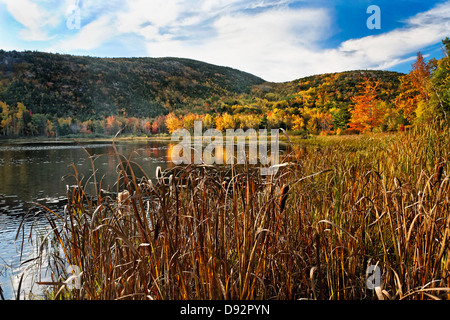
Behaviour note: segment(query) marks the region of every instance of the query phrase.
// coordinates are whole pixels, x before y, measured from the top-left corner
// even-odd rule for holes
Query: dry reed
[[[133,162],[116,154],[120,161],[117,191],[119,198],[99,192],[93,198],[85,193],[79,181],[77,189],[69,195],[65,216],[52,212],[46,214],[61,248],[50,258],[54,284],[49,286],[47,297],[53,299],[392,299],[448,299],[450,286],[449,213],[449,161],[450,139],[448,127],[440,122],[386,138],[364,137],[355,142],[316,147],[294,148],[284,159],[285,165],[272,177],[262,177],[256,167],[192,165],[177,167],[158,173],[158,179],[154,182]],[[66,265],[77,265],[83,272],[81,290],[64,288],[60,283],[69,276],[66,272]],[[366,285],[366,268],[377,263],[382,272],[381,287],[370,291]]]

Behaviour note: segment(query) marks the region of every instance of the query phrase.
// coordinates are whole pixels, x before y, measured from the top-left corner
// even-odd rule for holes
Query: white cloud
[[[128,10],[117,14],[117,29],[122,32],[133,32],[140,33],[143,24],[150,24],[156,28],[168,26],[176,22],[176,20],[183,9],[183,5],[180,1],[174,0],[154,0],[150,1],[142,0],[131,0],[126,2]]]
[[[339,47],[332,49],[321,49],[319,42],[325,40],[332,27],[326,23],[332,20],[331,12],[325,9],[287,9],[283,6],[261,11],[257,14],[237,13],[232,10],[223,12],[215,20],[212,25],[215,32],[203,39],[192,39],[180,40],[170,36],[158,37],[156,29],[152,29],[152,34],[146,35],[149,56],[176,56],[193,58],[217,64],[231,66],[260,76],[270,81],[286,81],[313,74],[359,69],[387,69],[404,62],[411,61],[419,50],[438,42],[447,35],[450,28],[450,0],[426,12],[420,13],[404,22],[406,26],[382,34],[344,41]],[[252,7],[262,7],[269,3],[254,3]],[[212,10],[212,4],[208,4],[206,10]]]
[[[42,41],[50,39],[45,28],[47,26],[54,26],[58,23],[58,19],[48,11],[31,0],[0,0],[7,5],[6,6],[8,11],[14,19],[25,27],[25,28],[20,31],[19,35],[23,40],[30,41]]]
[[[449,35],[450,25],[450,0],[426,12],[420,13],[405,21],[405,26],[376,36],[369,36],[358,39],[352,39],[344,42],[336,49],[326,51],[326,53],[338,66],[340,60],[344,68],[366,68],[385,69],[390,68],[398,64],[413,60],[417,52],[426,47],[440,42],[444,37]]]
[[[318,38],[323,38],[329,28],[327,21],[327,13],[325,9],[299,9],[295,10],[277,9],[271,9],[254,15],[244,14],[223,15],[212,24],[214,31],[208,38],[201,42],[197,39],[184,41],[168,39],[164,41],[148,41],[147,48],[150,56],[176,56],[192,58],[222,65],[226,65],[259,75],[270,80],[275,79],[279,80],[285,77],[292,77],[293,72],[292,67],[298,65],[298,59],[307,59],[304,54],[308,52],[303,47],[315,48],[314,43]],[[299,70],[295,73],[299,75]]]
[[[138,46],[148,49],[141,54],[153,57],[170,56],[185,57],[228,66],[252,73],[270,81],[286,81],[313,74],[359,69],[387,69],[413,59],[417,51],[436,43],[449,34],[450,26],[450,1],[442,3],[434,8],[403,21],[404,27],[371,36],[345,41],[335,48],[324,48],[320,46],[336,30],[329,24],[334,20],[332,8],[307,8],[308,4],[294,9],[290,4],[292,0],[135,0],[102,2],[91,0],[79,1],[82,16],[81,29],[68,32],[59,28],[59,35],[54,33],[49,36],[49,29],[58,24],[62,24],[67,7],[74,4],[76,0],[67,0],[51,7],[49,3],[56,0],[46,0],[47,6],[38,5],[32,0],[0,0],[6,4],[11,16],[25,27],[18,34],[24,40],[49,40],[49,50],[67,53],[100,49],[106,42],[132,35],[143,40]],[[111,52],[112,57],[117,53]]]
[[[106,41],[112,38],[116,35],[116,30],[110,16],[105,15],[94,21],[86,25],[82,26],[75,36],[63,40],[50,47],[48,51],[68,53],[74,50],[83,50],[88,51],[99,47]]]

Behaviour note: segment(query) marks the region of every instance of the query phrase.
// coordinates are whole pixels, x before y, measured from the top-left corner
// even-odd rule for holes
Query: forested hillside
[[[250,91],[250,86],[264,82],[260,78],[237,70],[187,59],[171,58],[98,58],[53,54],[37,52],[10,52],[0,51],[0,99],[12,107],[21,101],[32,113],[55,114],[59,117],[73,117],[83,120],[106,117],[120,113],[138,117],[148,117],[157,116],[181,108],[188,108],[216,96],[228,96]]]
[[[300,134],[336,134],[369,131],[394,131],[414,122],[424,120],[431,114],[442,113],[445,117],[449,99],[448,81],[449,77],[448,55],[440,60],[425,61],[419,52],[410,74],[382,71],[362,70],[316,75],[283,83],[270,83],[253,75],[230,68],[213,65],[193,60],[177,58],[98,58],[34,52],[7,52],[0,50],[0,108],[1,114],[0,133],[2,137],[43,136],[53,137],[74,134],[100,134],[112,135],[122,128],[122,133],[146,134],[170,133],[179,128],[193,129],[194,120],[201,120],[205,127],[222,130],[230,128],[284,128]],[[449,40],[442,41],[448,52]]]

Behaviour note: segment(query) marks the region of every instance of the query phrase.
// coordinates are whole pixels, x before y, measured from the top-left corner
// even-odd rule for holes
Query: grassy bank
[[[163,173],[160,179],[151,181],[137,165],[132,166],[129,158],[117,154],[121,164],[117,180],[117,197],[100,193],[92,196],[85,194],[80,181],[79,188],[68,194],[69,199],[64,215],[48,211],[47,215],[57,244],[49,256],[54,282],[47,285],[47,299],[373,299],[448,299],[450,258],[449,242],[449,169],[450,131],[443,123],[436,123],[393,135],[386,135],[314,138],[300,147],[294,142],[283,156],[282,165],[275,176],[261,176],[258,167],[193,165],[173,168]],[[82,270],[81,289],[69,289],[61,283],[71,275],[67,273],[67,265],[76,265]],[[366,286],[366,271],[369,265],[377,265],[381,272],[380,287],[373,291]],[[100,190],[102,177],[94,178]]]

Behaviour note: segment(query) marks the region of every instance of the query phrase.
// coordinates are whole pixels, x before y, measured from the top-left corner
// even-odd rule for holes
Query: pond
[[[26,215],[31,209],[36,210],[36,202],[49,207],[62,206],[65,199],[67,187],[76,183],[75,175],[75,167],[79,178],[88,191],[94,192],[90,154],[94,160],[97,182],[102,178],[101,189],[112,189],[117,179],[116,169],[118,160],[111,142],[93,142],[80,145],[74,142],[54,143],[16,143],[0,143],[0,284],[5,299],[14,299],[22,272],[28,268],[27,262],[37,255],[37,247],[27,240],[32,233],[31,239],[42,234],[48,226],[47,221],[42,214]],[[173,164],[169,160],[170,146],[169,141],[149,141],[129,142],[121,141],[115,143],[119,155],[130,157],[140,165],[150,178],[154,178],[156,169],[159,165],[163,170]],[[27,271],[22,283],[22,294],[32,292],[38,295],[40,288],[36,285],[31,288],[33,280]],[[16,239],[17,232],[23,220],[23,230]]]

